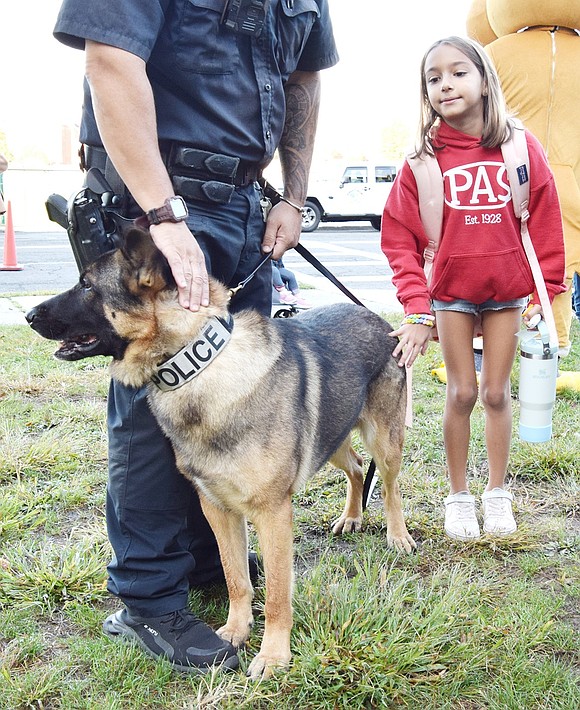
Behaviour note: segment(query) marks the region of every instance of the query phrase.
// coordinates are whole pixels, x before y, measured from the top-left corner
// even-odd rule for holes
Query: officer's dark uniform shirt
[[[83,49],[86,38],[123,49],[145,60],[155,100],[159,139],[192,145],[198,148],[239,157],[243,160],[264,165],[269,162],[279,142],[285,119],[284,83],[294,70],[317,71],[334,65],[338,59],[328,9],[328,0],[271,0],[264,28],[259,38],[234,32],[220,23],[226,0],[64,0],[54,31],[55,37],[64,44]],[[102,145],[96,125],[88,86],[85,81],[85,94],[80,136],[81,142],[97,146]]]

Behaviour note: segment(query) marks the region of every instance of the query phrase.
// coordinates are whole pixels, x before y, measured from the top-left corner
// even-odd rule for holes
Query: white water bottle
[[[552,413],[556,395],[556,382],[558,366],[557,350],[559,346],[550,344],[549,332],[546,323],[539,316],[532,319],[529,326],[530,330],[519,333],[520,341],[520,375],[519,390],[520,412],[519,435],[522,440],[533,443],[545,442],[550,440],[552,433]]]

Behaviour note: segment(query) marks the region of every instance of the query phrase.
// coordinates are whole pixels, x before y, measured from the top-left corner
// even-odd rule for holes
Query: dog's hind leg
[[[253,659],[246,673],[254,679],[270,677],[275,667],[288,667],[291,658],[290,645],[290,636],[292,625],[293,541],[291,496],[289,492],[287,497],[281,501],[277,500],[255,511],[252,518],[258,537],[263,557],[266,589],[265,612],[265,628],[260,651]]]
[[[401,469],[404,435],[404,413],[399,417],[390,412],[390,417],[380,410],[369,417],[368,409],[359,422],[359,431],[367,449],[372,456],[382,479],[382,494],[387,524],[387,541],[390,546],[402,551],[411,552],[417,545],[407,530],[402,509],[400,492],[397,478]]]
[[[333,533],[337,535],[349,532],[359,532],[362,526],[364,473],[363,475],[363,458],[351,447],[351,437],[350,434],[337,451],[330,459],[331,464],[343,470],[347,477],[347,491],[344,512],[333,524]]]
[[[217,631],[218,635],[237,648],[243,645],[248,639],[253,622],[252,604],[253,594],[248,565],[248,545],[246,520],[243,515],[231,510],[225,511],[217,507],[200,493],[199,497],[203,511],[216,537],[229,595],[229,610],[226,624]]]

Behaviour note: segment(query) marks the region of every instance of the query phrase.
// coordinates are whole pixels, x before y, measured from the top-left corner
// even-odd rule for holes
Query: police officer
[[[146,216],[153,240],[166,257],[176,280],[180,305],[193,311],[208,303],[208,272],[228,285],[236,285],[255,269],[266,252],[278,258],[298,241],[317,120],[320,71],[338,61],[326,0],[63,0],[54,35],[61,42],[86,51],[86,83],[80,136],[86,167],[99,167],[122,197],[126,216]],[[122,600],[124,607],[104,620],[104,632],[110,636],[135,639],[150,655],[166,657],[177,670],[202,672],[219,663],[234,669],[239,663],[234,648],[188,610],[188,588],[222,578],[217,545],[190,484],[178,473],[171,448],[149,411],[144,392],[112,383],[108,402],[109,480],[107,491],[107,527],[114,554],[109,567],[108,589]],[[252,307],[268,315],[271,307],[271,267],[268,262],[233,300],[231,311]],[[265,214],[256,180],[278,147],[284,181],[284,199]]]

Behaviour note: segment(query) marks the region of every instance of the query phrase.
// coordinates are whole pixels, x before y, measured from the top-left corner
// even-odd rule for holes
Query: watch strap
[[[188,215],[187,205],[181,196],[175,196],[166,199],[164,203],[161,207],[147,211],[144,216],[135,220],[138,225],[146,227],[168,221],[176,223],[185,220]],[[182,213],[177,216],[173,204],[178,202]]]

